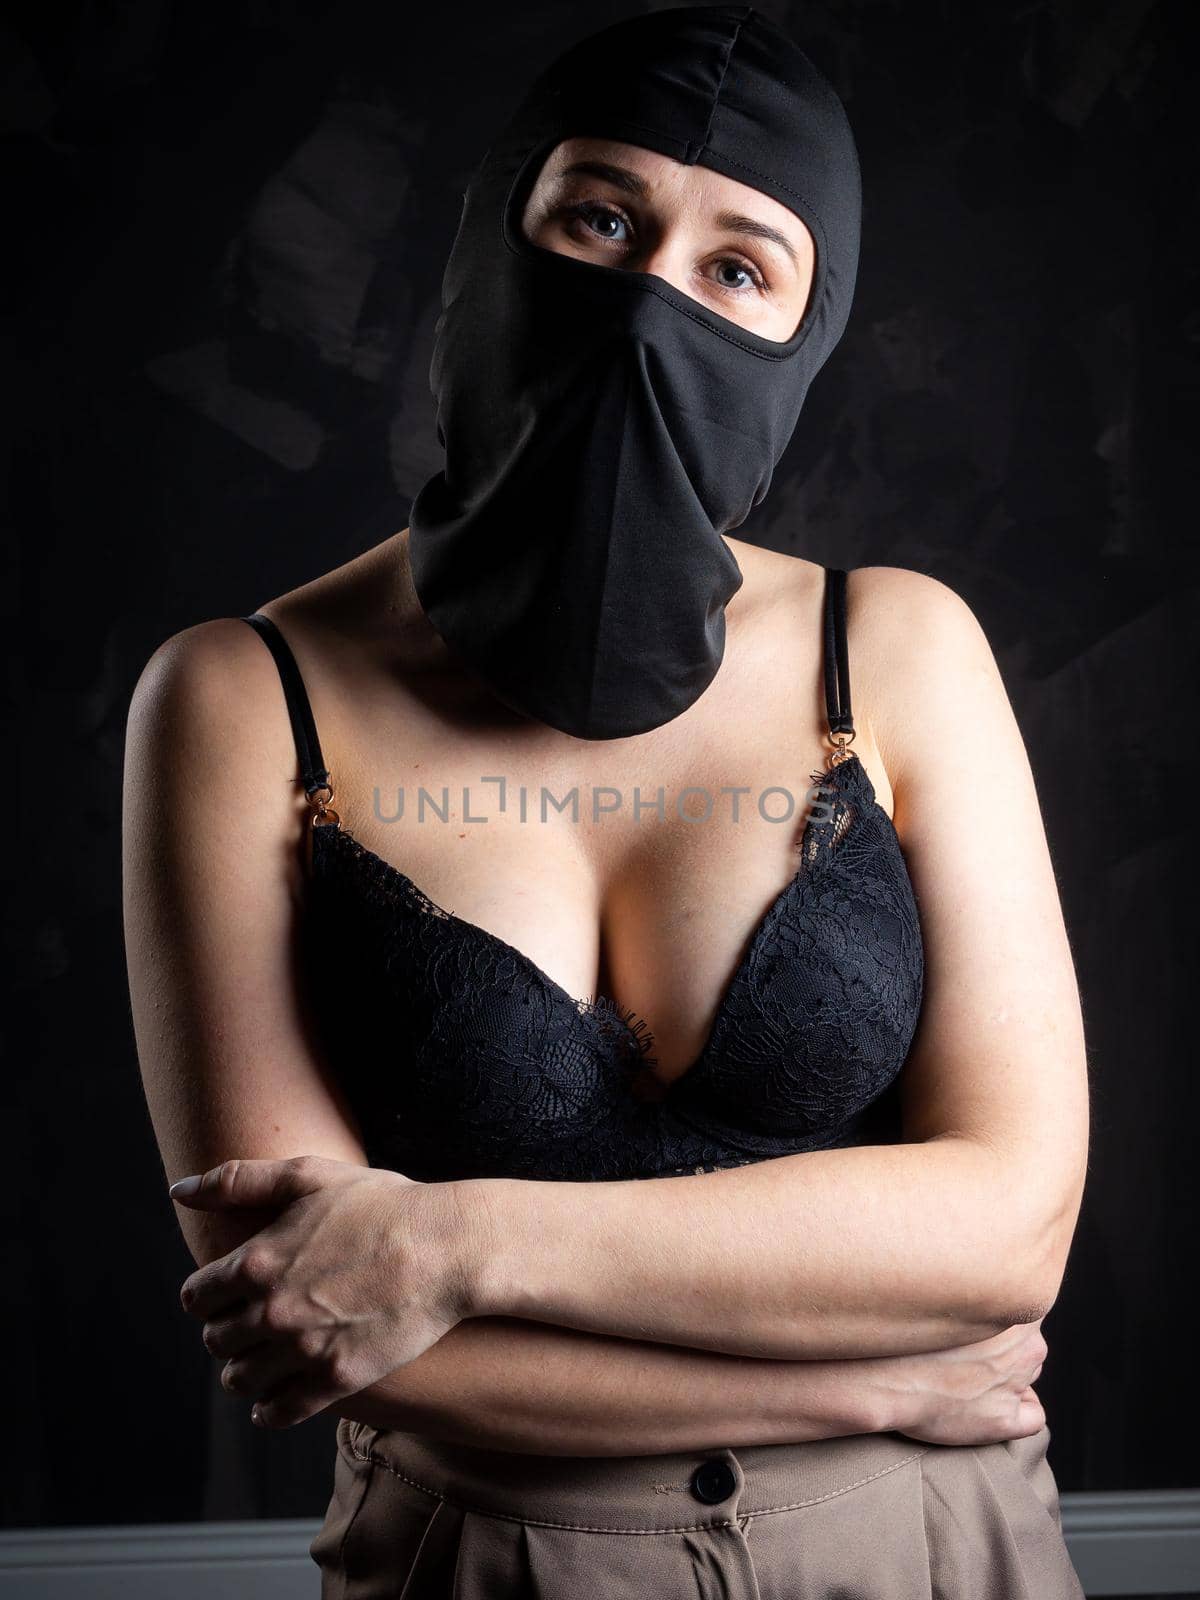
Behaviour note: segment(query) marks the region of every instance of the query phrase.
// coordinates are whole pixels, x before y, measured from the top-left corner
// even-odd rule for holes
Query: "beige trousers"
[[[309,1550],[321,1571],[321,1600],[884,1600],[1081,1600],[1083,1592],[1062,1537],[1057,1486],[1047,1456],[1050,1429],[1005,1443],[965,1447],[929,1445],[894,1432],[801,1443],[617,1458],[533,1456],[451,1445],[343,1419],[338,1424],[334,1488],[324,1522]]]

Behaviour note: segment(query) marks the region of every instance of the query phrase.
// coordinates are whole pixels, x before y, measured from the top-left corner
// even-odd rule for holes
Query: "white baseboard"
[[[320,1573],[307,1552],[320,1520],[285,1520],[58,1528],[0,1531],[0,1600],[320,1600]],[[1200,1490],[1062,1494],[1063,1532],[1087,1596],[1200,1594]]]

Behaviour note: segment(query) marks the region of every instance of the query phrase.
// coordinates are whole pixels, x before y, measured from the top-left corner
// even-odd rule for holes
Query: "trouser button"
[[[691,1480],[691,1493],[704,1504],[715,1504],[729,1497],[736,1487],[736,1476],[731,1466],[724,1460],[716,1458],[705,1461],[695,1469]]]

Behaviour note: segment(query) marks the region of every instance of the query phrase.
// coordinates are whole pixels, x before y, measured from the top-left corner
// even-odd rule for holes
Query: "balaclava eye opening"
[[[446,465],[418,493],[409,516],[412,571],[421,607],[448,644],[511,707],[579,738],[616,738],[651,730],[685,711],[712,682],[724,654],[726,605],[742,581],[724,538],[764,499],[813,378],[840,338],[848,318],[857,268],[862,188],[853,137],[838,97],[795,42],[751,6],[688,6],[625,19],[573,45],[539,76],[473,176],[444,277],[430,378]],[[609,266],[537,246],[520,229],[525,203],[549,153],[565,138],[587,136],[618,140],[712,169],[771,196],[804,220],[815,245],[814,275],[804,314],[790,339],[775,342],[744,328],[654,275]]]

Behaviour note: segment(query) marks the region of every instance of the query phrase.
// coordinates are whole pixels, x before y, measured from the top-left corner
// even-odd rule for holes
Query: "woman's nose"
[[[678,245],[664,240],[638,251],[632,251],[621,265],[621,270],[645,272],[662,278],[684,293],[688,293],[682,248]]]

